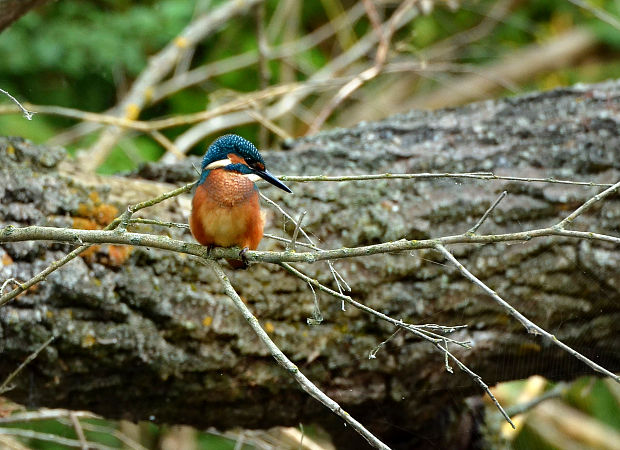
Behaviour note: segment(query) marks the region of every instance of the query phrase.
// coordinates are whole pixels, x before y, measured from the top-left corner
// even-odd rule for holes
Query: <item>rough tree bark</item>
[[[341,446],[359,446],[360,438],[299,388],[274,362],[226,298],[214,275],[192,257],[136,247],[126,254],[121,248],[103,246],[76,260],[0,310],[0,376],[4,376],[53,333],[58,338],[23,372],[9,396],[28,405],[86,409],[111,417],[221,427],[264,427],[319,422],[332,432]],[[286,143],[286,151],[267,153],[268,166],[278,174],[337,174],[492,171],[498,175],[558,178],[607,183],[620,180],[620,81],[578,87],[433,112],[414,112]],[[463,372],[446,373],[443,357],[427,343],[401,332],[369,360],[368,353],[394,331],[393,327],[321,294],[322,325],[307,326],[314,300],[309,287],[272,264],[256,264],[246,271],[230,272],[234,285],[284,352],[313,380],[349,412],[394,447],[410,448],[432,442],[453,446],[465,445],[475,432],[465,398],[482,394]],[[267,187],[264,191],[295,216],[307,209],[304,225],[328,248],[459,234],[470,228],[503,189],[510,193],[480,230],[483,234],[511,232],[552,225],[602,188],[553,184],[443,179],[422,181],[388,180],[368,182],[291,184],[294,196]],[[356,299],[391,316],[413,323],[467,324],[473,350],[452,350],[489,384],[539,374],[555,379],[570,379],[592,371],[557,348],[528,333],[433,251],[361,257],[334,263],[351,285]],[[451,250],[474,273],[526,315],[570,345],[612,371],[620,371],[620,252],[613,245],[562,238],[541,238],[525,243],[454,246]],[[88,179],[65,159],[62,149],[37,146],[14,137],[0,139],[0,224],[43,224],[98,227],[130,202],[146,199],[196,177],[189,161],[173,166],[149,165],[134,177]],[[40,242],[2,243],[0,281],[14,276],[23,281],[69,251],[69,245]],[[573,228],[618,235],[620,231],[620,200],[617,194],[578,219]],[[176,199],[143,216],[186,222],[188,199]],[[299,267],[332,287],[333,283],[325,262]],[[269,212],[269,232],[282,234],[282,221],[276,212]],[[264,240],[261,249],[280,248],[272,241]],[[191,239],[187,233],[172,230],[170,235]]]

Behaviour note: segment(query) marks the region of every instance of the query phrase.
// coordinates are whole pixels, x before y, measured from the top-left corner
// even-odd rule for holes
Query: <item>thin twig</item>
[[[258,54],[258,60],[259,88],[264,89],[268,86],[270,77],[270,72],[266,55],[269,51],[269,47],[265,30],[265,13],[266,5],[264,1],[260,1],[255,7],[256,19],[256,27]],[[267,129],[262,125],[259,129],[259,148],[265,148],[267,145]]]
[[[401,173],[368,174],[360,175],[334,176],[323,175],[311,176],[303,176],[277,175],[282,181],[301,182],[338,182],[361,181],[385,179],[405,179],[450,178],[463,178],[487,180],[500,180],[524,182],[535,182],[572,185],[609,187],[613,184],[574,181],[570,180],[563,180],[552,178],[534,178],[507,176],[496,175],[491,172],[474,172],[470,173],[417,173],[413,174]]]
[[[153,225],[171,228],[190,229],[189,224],[184,223],[168,222],[163,222],[158,220],[141,218],[133,218],[128,221],[130,225],[131,224],[144,224]]]
[[[377,43],[379,37],[371,30],[353,45],[341,54],[331,59],[325,66],[314,72],[304,84],[306,86],[295,90],[282,97],[277,103],[264,109],[263,115],[271,120],[280,118],[294,110],[302,100],[317,93],[317,86],[326,87],[327,85],[338,87],[343,85],[356,76],[337,77],[358,60],[365,59],[367,54]],[[204,121],[192,127],[177,138],[175,142],[182,151],[187,151],[206,136],[226,129],[230,129],[245,124],[253,122],[252,118],[242,111],[223,115],[212,121]],[[403,26],[417,15],[417,11],[410,9],[396,25],[397,28]]]
[[[376,355],[382,347],[386,344],[392,339],[402,330],[401,328],[397,328],[395,332],[394,332],[386,339],[380,343],[371,351],[369,353],[368,359],[376,359]]]
[[[503,408],[481,377],[475,373],[461,362],[461,361],[446,349],[444,349],[438,342],[434,345],[441,350],[445,352],[445,355],[458,365],[461,370],[465,372],[486,392],[505,419],[515,430],[516,428],[509,415]]]
[[[97,419],[101,419],[102,417],[93,413],[85,411],[71,411],[64,409],[40,409],[35,411],[29,411],[16,413],[5,417],[0,417],[0,424],[6,424],[24,422],[30,422],[42,420],[48,420],[59,419],[64,417],[68,417],[71,413],[80,418]]]
[[[4,294],[4,291],[8,285],[12,283],[21,287],[23,285],[15,278],[7,278],[9,279],[5,280],[0,288],[0,296]]]
[[[185,158],[185,154],[178,149],[173,142],[168,139],[164,134],[157,130],[151,130],[149,133],[157,142],[163,146],[165,150],[175,155],[176,159],[182,160]]]
[[[454,264],[457,268],[465,277],[484,291],[510,315],[517,319],[526,329],[529,333],[542,335],[546,339],[581,361],[596,371],[610,377],[620,384],[620,376],[615,374],[599,365],[559,340],[553,335],[540,327],[528,319],[484,283],[476,277],[470,272],[441,244],[438,244],[434,247],[443,254],[448,260]]]
[[[559,382],[556,386],[549,390],[545,392],[541,395],[527,402],[509,407],[507,411],[510,416],[515,416],[526,412],[532,409],[541,403],[545,401],[553,398],[557,398],[563,396],[566,392],[568,388],[568,384],[564,382]]]
[[[313,317],[307,319],[307,325],[319,325],[322,323],[323,319],[320,309],[318,296],[314,288],[311,283],[307,283],[313,294],[314,304],[313,313]]]
[[[254,109],[248,109],[246,113],[264,127],[262,129],[268,129],[283,140],[292,139],[292,136],[285,130],[259,112],[258,110]],[[262,148],[266,145],[261,144]]]
[[[313,247],[313,249],[321,251],[320,247],[317,247],[309,236],[299,223],[299,228],[297,223],[290,214],[289,214],[281,207],[278,204],[261,193],[259,193],[262,198],[277,209],[284,217],[294,223],[296,227],[301,231],[304,236]],[[349,292],[351,289],[348,284],[344,279],[337,271],[330,260],[327,260],[327,263],[339,289],[342,293],[341,285],[339,279],[343,282]],[[344,303],[343,308],[344,310]]]
[[[594,196],[587,201],[578,208],[572,213],[564,219],[558,223],[555,227],[560,230],[564,229],[566,225],[572,223],[574,219],[588,210],[596,203],[615,192],[620,188],[620,181],[619,181],[604,191]]]
[[[273,235],[268,233],[264,233],[264,237],[268,238],[289,244],[291,243],[291,240],[280,236]],[[308,248],[315,250],[319,249],[315,246],[315,245],[307,243],[299,242],[296,243],[296,244],[303,247]]]
[[[27,109],[13,96],[8,92],[2,89],[0,89],[0,93],[1,93],[7,96],[19,107],[22,112],[24,117],[28,120],[32,120],[33,116],[35,113]]]
[[[589,12],[595,16],[600,20],[610,25],[616,29],[616,30],[620,30],[620,22],[618,19],[601,8],[591,5],[587,2],[582,0],[567,0],[571,3]]]
[[[152,56],[147,67],[134,82],[127,95],[117,107],[118,114],[128,118],[136,118],[148,100],[148,94],[152,87],[163,79],[174,67],[187,48],[193,46],[229,22],[231,18],[244,13],[261,0],[238,0],[234,2],[223,2],[218,8],[201,15],[187,25],[183,31],[156,55]],[[89,151],[88,158],[84,160],[83,170],[89,171],[95,169],[102,162],[124,132],[122,128],[107,128],[99,137],[97,141]]]
[[[295,230],[294,230],[290,244],[290,245],[287,246],[287,250],[292,251],[296,251],[296,245],[297,239],[302,222],[307,212],[308,211],[304,210],[300,214],[296,224]]]
[[[346,301],[354,306],[379,318],[395,325],[400,329],[406,330],[429,342],[444,354],[446,358],[450,358],[480,386],[487,393],[506,420],[513,428],[515,427],[510,418],[499,403],[486,384],[482,381],[481,377],[476,374],[467,367],[447,349],[447,343],[450,342],[465,348],[471,348],[468,342],[460,342],[443,336],[439,336],[425,329],[426,325],[412,325],[396,320],[354,300],[348,296],[344,296],[324,286],[316,280],[309,277],[288,264],[282,263],[282,267],[307,283],[313,285],[335,297]],[[449,327],[441,327],[443,330],[452,331],[459,327],[447,328]],[[442,342],[445,346],[445,348],[441,346]],[[446,367],[450,367],[446,361]],[[430,325],[434,328],[437,325]]]
[[[475,225],[465,233],[468,234],[475,234],[479,228],[501,201],[507,194],[507,191],[503,191],[493,204],[487,209],[483,215]]]
[[[219,264],[215,261],[207,260],[206,263],[212,268],[222,284],[226,293],[262,342],[268,347],[272,355],[280,365],[292,375],[302,388],[306,392],[324,405],[341,418],[349,425],[369,442],[373,447],[383,449],[389,449],[389,447],[382,442],[349,414],[344,411],[339,405],[314,385],[286,356],[275,344],[263,329],[258,321],[239,296]]]
[[[449,342],[467,349],[471,348],[469,341],[457,341],[436,333],[433,331],[439,331],[444,333],[448,333],[465,326],[449,327],[438,326],[434,324],[426,325],[414,325],[393,318],[376,310],[356,301],[352,297],[337,292],[325,286],[316,280],[310,277],[289,264],[285,263],[279,264],[292,274],[308,284],[313,286],[326,293],[349,304],[358,309],[405,330],[410,332],[415,335],[434,344],[441,342],[447,338]]]
[[[337,93],[319,113],[308,129],[308,134],[312,134],[316,133],[339,105],[354,92],[358,89],[365,83],[377,77],[382,71],[385,65],[390,42],[399,22],[400,22],[407,11],[412,8],[417,0],[404,0],[398,7],[389,20],[384,29],[377,29],[375,22],[379,19],[374,6],[369,2],[364,3],[379,41],[373,66],[365,70],[341,88]]]
[[[254,50],[202,65],[185,73],[162,82],[153,93],[152,102],[155,103],[181,90],[206,81],[216,76],[246,68],[256,63],[258,58],[258,52]],[[355,2],[349,10],[335,21],[327,23],[308,34],[296,40],[284,41],[281,45],[271,48],[266,56],[270,59],[286,59],[316,47],[329,38],[346,24],[355,23],[363,14],[364,10],[361,4]]]
[[[31,362],[56,338],[51,336],[34,352],[27,357],[5,380],[0,387],[0,394],[5,393],[12,388],[8,386],[14,378]]]
[[[40,432],[31,430],[14,428],[0,428],[0,435],[8,435],[21,437],[27,439],[32,439],[55,443],[54,444],[71,447],[81,447],[81,441],[64,437],[55,434]],[[115,450],[117,447],[112,447],[98,443],[88,442],[88,448],[95,450]]]
[[[77,436],[81,444],[81,450],[88,450],[89,448],[88,444],[85,437],[84,432],[78,418],[76,414],[72,412],[70,412],[69,416]]]

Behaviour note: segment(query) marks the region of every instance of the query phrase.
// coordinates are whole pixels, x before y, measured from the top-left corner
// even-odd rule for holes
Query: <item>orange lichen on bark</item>
[[[113,205],[102,202],[100,197],[97,191],[91,191],[86,202],[79,204],[76,212],[77,216],[73,218],[73,227],[77,229],[94,230],[101,229],[115,219],[118,214],[118,208]],[[123,246],[111,245],[103,247],[99,245],[93,245],[79,254],[82,258],[89,262],[97,261],[104,264],[117,267],[123,264],[128,258],[132,250],[132,246]],[[105,254],[103,254],[102,249],[104,249]]]
[[[7,266],[13,264],[13,260],[10,255],[9,255],[6,253],[4,253],[1,258],[1,262],[3,266]]]
[[[93,191],[88,194],[89,201],[84,203],[79,204],[76,212],[78,217],[85,218],[95,221],[98,225],[105,226],[112,222],[118,214],[118,210],[115,206],[101,201],[99,194],[95,191]]]
[[[129,257],[134,247],[126,246],[110,245],[108,248],[109,265],[118,267],[125,263]]]

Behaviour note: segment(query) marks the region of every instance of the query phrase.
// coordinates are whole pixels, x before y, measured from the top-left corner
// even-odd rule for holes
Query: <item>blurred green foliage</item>
[[[225,0],[213,1],[148,0],[130,1],[99,0],[91,2],[65,0],[49,3],[26,15],[0,34],[0,86],[21,100],[36,104],[59,105],[87,111],[104,111],[112,107],[146,66],[149,56],[154,55],[167,44],[202,10],[220,5]],[[586,65],[548,75],[530,83],[525,89],[551,88],[558,85],[620,76],[620,64],[608,52],[620,48],[620,32],[591,14],[564,0],[552,0],[544,2],[515,2],[510,13],[487,35],[460,50],[456,62],[481,65],[495,60],[525,45],[543,41],[578,24],[590,26],[608,47]],[[456,11],[446,9],[440,1],[432,15],[418,17],[395,36],[400,48],[408,48],[414,55],[441,41],[471,29],[484,21],[496,1],[463,1]],[[258,68],[254,65],[245,69],[229,72],[177,93],[143,111],[141,118],[175,115],[202,110],[209,105],[212,94],[224,90],[250,92],[259,88]],[[195,67],[257,48],[255,16],[251,13],[236,19],[196,48],[192,63]],[[351,28],[298,56],[298,60],[306,73],[296,72],[300,80],[324,66],[342,46],[349,45],[370,29],[368,21],[362,20]],[[51,116],[38,116],[28,123],[19,116],[0,116],[0,134],[20,135],[42,143],[74,123],[70,120]],[[164,151],[149,140],[136,137],[117,147],[100,171],[106,173],[130,170],[142,161],[157,159]],[[333,14],[352,5],[352,1],[316,0],[302,4],[298,35],[307,33],[326,23]],[[620,13],[620,1],[598,0],[590,3],[615,15]],[[271,63],[271,84],[280,83],[280,63]],[[268,20],[275,14],[279,1],[267,0],[266,7]],[[93,141],[92,136],[71,146],[70,151],[85,147]],[[281,44],[284,32],[276,30],[269,45]],[[423,80],[419,84],[420,89],[433,89],[437,81]],[[258,126],[249,126],[246,135],[251,139],[256,140]],[[164,133],[174,139],[183,129]]]

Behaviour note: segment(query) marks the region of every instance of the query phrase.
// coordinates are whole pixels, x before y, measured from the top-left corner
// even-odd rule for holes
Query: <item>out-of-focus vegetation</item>
[[[619,20],[620,0],[588,0],[586,10],[566,0],[531,1],[491,0],[459,2],[419,2],[423,7],[407,23],[394,31],[384,71],[337,105],[323,128],[347,125],[356,120],[372,120],[414,107],[453,106],[466,101],[620,77],[620,30],[595,15],[596,10]],[[138,1],[97,0],[88,2],[64,0],[51,2],[25,16],[0,34],[0,87],[24,102],[39,105],[54,105],[92,112],[112,112],[148,65],[149,57],[161,51],[195,18],[222,5],[225,1],[142,0]],[[354,47],[375,32],[361,1],[329,0],[303,2],[270,0],[265,3],[263,32],[267,47],[265,76],[260,76],[256,10],[239,15],[183,55],[168,75],[168,82],[207,65],[213,73],[181,88],[171,89],[148,103],[138,117],[143,120],[177,116],[214,108],[244,93],[253,93],[267,86],[312,80],[338,58],[353,54]],[[331,87],[321,86],[304,96],[284,115],[231,123],[232,130],[266,146],[274,146],[287,136],[303,136],[344,83],[338,77],[352,77],[373,66],[377,45],[373,45],[327,76],[335,80]],[[16,113],[0,115],[0,135],[19,135],[37,141],[66,145],[74,155],[79,149],[85,152],[96,142],[103,127],[56,115],[37,114],[31,122]],[[578,380],[558,397],[562,410],[582,414],[582,425],[620,434],[620,394],[616,385],[592,378]],[[159,160],[167,150],[149,134],[128,132],[108,153],[98,171],[108,173],[131,170],[144,161]],[[515,448],[557,448],[567,430],[532,411],[515,435],[509,437]],[[111,447],[126,445],[113,433],[120,425],[88,419],[83,425],[89,439]],[[29,422],[21,427],[78,440],[73,424],[66,418],[61,421]],[[498,387],[498,396],[506,407],[521,402],[527,382],[517,382]],[[555,65],[534,62],[535,51],[572,40],[579,39],[579,46],[566,44]],[[207,434],[193,435],[196,448],[237,448],[234,440],[213,441]],[[146,425],[137,438],[148,448],[169,431]],[[178,139],[194,127],[189,124],[161,130],[168,141],[181,145]],[[476,77],[480,92],[464,98],[453,86]],[[373,1],[381,20],[387,20],[401,2]],[[296,40],[300,47],[305,36],[316,39],[302,50],[290,48],[285,56],[269,52]],[[201,153],[214,136],[207,132],[181,152]],[[520,62],[528,70],[517,79],[510,79],[510,59],[527,54]],[[21,439],[30,448],[66,448],[40,439]],[[310,33],[332,23],[334,30],[321,39]],[[258,116],[272,103],[256,101]],[[243,63],[230,58],[246,54],[249,62]],[[0,106],[13,106],[8,99],[0,95]],[[151,89],[156,94],[164,89],[164,81]],[[349,21],[338,25],[346,13]]]
[[[619,76],[620,31],[566,0],[538,2],[500,1],[435,2],[434,9],[418,14],[394,33],[387,60],[393,64],[415,63],[425,68],[387,72],[365,84],[335,109],[326,126],[351,124],[351,120],[374,119],[417,106],[447,106],[464,101],[459,95],[449,95],[454,81],[475,72],[489,84],[504,86],[477,96],[506,95],[582,82],[592,82]],[[110,1],[82,2],[66,0],[50,3],[28,14],[0,35],[0,85],[21,100],[38,105],[59,105],[86,111],[105,112],[113,108],[126,93],[137,76],[147,67],[148,58],[174,39],[193,18],[226,2],[216,1]],[[285,57],[269,57],[267,79],[261,82],[258,69],[256,15],[252,10],[236,18],[192,49],[173,69],[170,79],[184,72],[221,61],[214,74],[149,104],[139,117],[145,119],[203,111],[243,93],[256,92],[265,81],[270,86],[309,79],[337,57],[343,55],[374,31],[361,3],[327,0],[310,2],[266,1],[264,26],[267,49],[272,49],[303,37],[349,12],[349,21],[326,38],[302,51],[293,50]],[[587,30],[595,44],[577,50],[557,69],[533,67],[525,80],[496,79],[491,69],[525,48],[547,45],[576,30]],[[51,139],[73,151],[90,147],[100,131],[67,133],[76,120],[45,114],[28,123],[17,114],[0,116],[0,133],[28,137],[40,143]],[[159,159],[166,150],[151,138],[133,132],[117,144],[99,170],[106,173],[131,169],[142,161]],[[290,136],[301,136],[340,86],[336,83],[332,89],[319,89],[303,98],[291,111],[272,121]],[[334,77],[355,75],[372,65],[376,49],[372,47],[330,75]],[[235,130],[256,141],[261,125],[254,123],[232,124]],[[609,0],[588,3],[613,16],[620,12],[619,2]],[[387,19],[400,2],[374,2],[383,19]],[[255,53],[252,63],[237,66],[228,58],[248,52]],[[192,127],[184,126],[162,131],[172,142]],[[190,147],[192,152],[199,154],[214,136],[207,134]],[[283,137],[273,134],[261,143],[270,146]],[[448,101],[430,102],[428,97],[443,93]],[[404,94],[399,83],[407,84]]]

